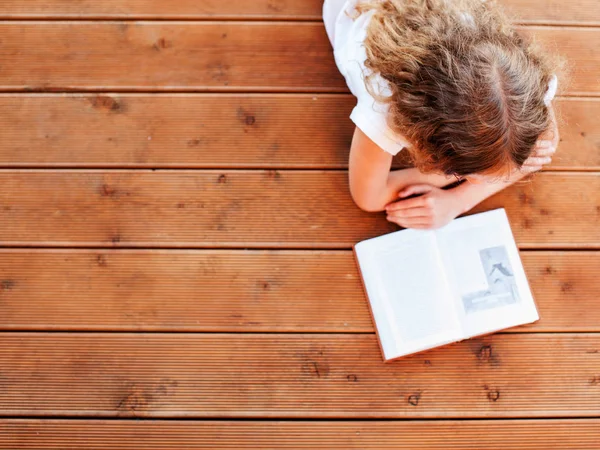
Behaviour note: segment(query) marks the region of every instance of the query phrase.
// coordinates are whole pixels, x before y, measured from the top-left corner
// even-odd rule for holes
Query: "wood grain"
[[[0,33],[3,37],[0,58],[12,62],[3,66],[2,91],[51,91],[55,90],[98,91],[209,91],[213,90],[228,91],[347,92],[346,84],[335,66],[331,49],[322,23],[266,22],[181,22],[177,23],[72,21],[68,22],[0,22]],[[567,84],[560,83],[559,93],[574,95],[600,95],[600,83],[595,75],[600,69],[600,60],[595,52],[600,44],[600,31],[594,28],[520,27],[525,34],[534,34],[544,46],[563,55],[573,69],[572,78]],[[300,64],[298,54],[304,58]]]
[[[475,448],[482,450],[532,450],[563,449],[596,450],[600,434],[600,421],[596,419],[515,420],[439,421],[355,421],[349,422],[329,421],[307,422],[279,421],[171,421],[79,420],[75,421],[7,419],[0,421],[0,446],[7,448],[61,450],[71,447],[84,450],[139,449],[141,439],[148,450],[171,449],[176,445],[191,450],[201,449],[222,450],[252,449],[269,450],[292,449],[298,450],[341,449],[380,450],[385,447],[403,450],[465,450]]]
[[[126,331],[213,332],[328,332],[349,333],[374,331],[354,260],[350,251],[249,251],[206,250],[196,251],[161,250],[45,250],[5,249],[0,252],[0,330]],[[531,325],[512,329],[507,332],[600,332],[600,311],[597,306],[600,290],[597,280],[600,252],[525,252],[521,255],[542,319]]]
[[[345,92],[346,86],[334,63],[331,47],[322,24],[302,23],[228,22],[224,23],[202,22],[156,23],[140,22],[5,22],[0,24],[3,44],[0,48],[0,58],[12,60],[10,65],[4,65],[0,90],[160,90],[165,91],[178,90],[205,91],[209,90],[294,91],[322,91]]]
[[[75,19],[79,18],[150,19],[238,19],[315,20],[321,20],[323,0],[229,0],[225,2],[218,0],[172,0],[167,3],[160,0],[79,0],[75,2],[68,0],[29,0],[25,3],[14,0],[5,0],[0,3],[0,17],[13,18],[64,18]],[[563,6],[563,11],[572,9]]]
[[[600,393],[598,386],[600,336],[596,334],[507,334],[466,341],[410,357],[396,363],[384,364],[374,335],[204,334],[56,334],[0,333],[0,361],[3,388],[0,392],[0,416],[55,415],[107,417],[272,418],[356,418],[583,417],[596,416]]]
[[[349,248],[358,241],[399,229],[385,218],[385,213],[365,213],[355,206],[348,191],[347,173],[340,171],[179,171],[24,170],[0,170],[0,207],[3,219],[0,223],[0,244],[33,246],[184,247],[204,248],[208,247],[337,248]],[[523,248],[600,247],[600,173],[542,173],[532,181],[512,186],[478,206],[474,211],[506,207],[517,242]]]
[[[50,94],[26,95],[0,94],[0,116],[5,118],[5,126],[0,129],[0,165],[7,167],[94,167],[151,168],[346,168],[354,126],[348,117],[356,101],[351,95],[211,94],[160,94],[60,95]],[[595,118],[600,116],[600,102],[592,99],[569,99],[554,102],[560,119],[561,144],[548,170],[600,170],[600,126]],[[399,158],[395,158],[394,168],[402,167]]]
[[[190,0],[172,0],[167,4],[159,0],[105,0],[101,1],[81,0],[75,3],[68,0],[30,0],[26,2],[15,0],[4,0],[0,5],[0,17],[11,19],[25,18],[29,19],[52,18],[74,19],[78,18],[145,19],[232,19],[321,20],[323,0],[297,0],[293,1],[277,0],[230,0],[226,2],[211,0],[196,1]],[[519,22],[553,24],[600,24],[600,13],[595,0],[579,0],[575,2],[567,2],[556,0],[499,0]]]

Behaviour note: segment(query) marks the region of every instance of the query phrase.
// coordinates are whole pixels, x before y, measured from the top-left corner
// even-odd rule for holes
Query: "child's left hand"
[[[554,140],[540,140],[537,142],[534,150],[530,157],[526,160],[520,170],[522,173],[532,173],[541,170],[543,166],[550,164],[552,160],[552,157],[556,150],[556,146]]]
[[[400,191],[398,195],[401,199],[416,194],[423,194],[418,197],[397,201],[386,205],[387,219],[405,228],[426,229],[431,229],[438,228],[445,225],[455,218],[461,213],[460,206],[455,196],[449,191],[441,189],[430,185],[423,184],[410,186]]]
[[[559,132],[554,111],[552,105],[549,105],[549,112],[551,119],[551,125],[540,137],[536,143],[534,150],[529,158],[524,163],[520,170],[524,173],[531,173],[542,169],[542,167],[550,163],[560,140]]]

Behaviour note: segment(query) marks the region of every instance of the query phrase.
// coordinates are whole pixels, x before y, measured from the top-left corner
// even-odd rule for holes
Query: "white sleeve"
[[[360,66],[350,66],[350,71],[348,78],[352,78],[353,92],[357,99],[357,104],[351,113],[350,118],[359,129],[381,148],[392,155],[396,155],[402,148],[411,146],[407,140],[402,136],[394,132],[388,125],[387,120],[389,108],[388,104],[377,101],[371,94],[366,86],[367,76],[368,71],[362,63]],[[378,74],[373,74],[369,80],[374,91],[378,94],[387,97],[391,95],[389,83]]]
[[[548,86],[548,89],[544,97],[544,103],[548,106],[553,98],[555,97],[557,89],[557,75],[553,74]]]
[[[386,122],[386,114],[376,111],[368,102],[360,99],[358,103],[351,113],[350,118],[356,126],[376,144],[382,149],[392,155],[396,155],[403,147],[408,147],[408,143],[399,136],[393,133],[389,128]]]
[[[357,104],[349,117],[359,129],[381,148],[394,156],[404,147],[409,147],[407,140],[395,133],[388,127],[386,119],[389,108],[387,104],[376,101],[367,89],[365,82],[371,72],[365,67],[366,55],[366,50],[364,46],[367,24],[375,11],[370,11],[355,19],[351,18],[352,14],[341,13],[337,15],[334,36],[334,56],[338,67],[352,93],[357,99]],[[373,84],[374,91],[385,97],[391,95],[389,83],[378,74],[373,74],[370,80]],[[351,12],[356,1],[346,1],[345,8]]]

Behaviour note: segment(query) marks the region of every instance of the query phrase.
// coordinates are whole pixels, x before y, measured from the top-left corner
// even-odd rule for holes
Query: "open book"
[[[437,230],[402,230],[360,242],[354,246],[354,251],[370,306],[385,361],[446,344],[538,320],[538,315],[504,208],[457,219]]]

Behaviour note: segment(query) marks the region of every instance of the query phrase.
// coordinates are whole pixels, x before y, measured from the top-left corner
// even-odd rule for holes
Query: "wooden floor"
[[[357,241],[395,230],[382,214],[363,213],[352,204],[347,185],[347,156],[353,127],[347,116],[355,103],[336,69],[320,17],[321,0],[81,0],[4,0],[0,2],[0,334],[0,449],[436,449],[600,449],[600,52],[600,6],[597,0],[502,0],[521,20],[518,27],[568,59],[573,79],[561,85],[556,103],[561,119],[562,142],[552,166],[528,183],[515,186],[481,204],[476,211],[504,206],[509,214],[542,319],[533,325],[427,352],[393,364],[383,365],[350,247]]]

